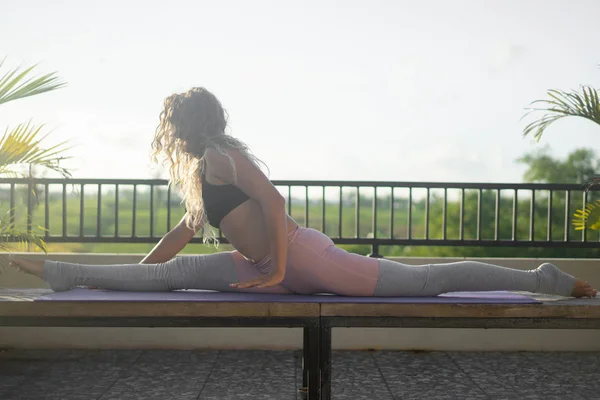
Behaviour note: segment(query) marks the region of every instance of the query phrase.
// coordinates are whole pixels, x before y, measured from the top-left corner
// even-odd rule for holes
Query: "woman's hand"
[[[281,271],[276,271],[268,274],[264,275],[259,278],[252,280],[244,282],[238,283],[234,283],[229,286],[240,289],[251,288],[265,288],[274,286],[281,283],[284,280],[285,272]]]

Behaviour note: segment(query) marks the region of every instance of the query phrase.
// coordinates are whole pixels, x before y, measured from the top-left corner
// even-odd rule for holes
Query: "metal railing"
[[[570,184],[443,183],[347,181],[278,181],[272,182],[287,199],[288,213],[302,225],[324,231],[336,244],[357,244],[371,246],[373,255],[379,255],[379,246],[397,245],[462,246],[485,246],[597,248],[600,244],[597,232],[575,231],[572,222],[572,214],[597,196],[595,191],[586,192],[581,185]],[[175,225],[184,212],[180,197],[166,180],[108,179],[0,179],[0,202],[15,223],[29,229],[38,226],[44,229],[46,242],[83,242],[148,243],[155,242]],[[196,237],[192,242],[200,242],[202,238]]]

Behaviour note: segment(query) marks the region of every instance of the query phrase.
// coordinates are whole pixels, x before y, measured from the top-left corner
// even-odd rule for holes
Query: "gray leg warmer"
[[[237,282],[238,278],[235,264],[230,252],[222,252],[208,255],[188,256],[181,256],[164,263],[156,264],[91,265],[69,263],[53,261],[46,261],[44,265],[44,279],[54,291],[64,291],[76,286],[93,286],[110,290],[133,291],[169,291],[181,289],[197,289],[223,291],[231,291],[229,284]]]
[[[380,262],[379,279],[373,296],[434,296],[444,293],[458,291],[487,291],[504,290],[523,291],[570,296],[575,283],[574,277],[561,271],[553,264],[545,263],[536,269],[524,271],[473,261],[467,261],[443,264],[415,265],[407,265],[382,258]]]

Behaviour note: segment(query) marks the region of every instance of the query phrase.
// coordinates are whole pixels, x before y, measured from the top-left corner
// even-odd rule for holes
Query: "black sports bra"
[[[237,187],[231,184],[219,185],[210,184],[206,179],[204,172],[202,175],[202,195],[205,212],[209,223],[215,228],[219,228],[222,219],[234,209],[250,198],[245,193]]]

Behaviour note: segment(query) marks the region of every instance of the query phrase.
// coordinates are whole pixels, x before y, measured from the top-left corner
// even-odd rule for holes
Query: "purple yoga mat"
[[[477,292],[453,292],[434,297],[351,297],[328,295],[291,295],[219,292],[195,290],[187,290],[167,292],[132,292],[97,290],[81,288],[76,288],[69,291],[51,293],[40,297],[35,301],[131,301],[135,302],[154,301],[163,302],[167,301],[204,302],[289,302],[312,303],[360,303],[371,304],[375,303],[396,304],[406,303],[465,304],[535,304],[540,302],[530,297],[503,291]]]

